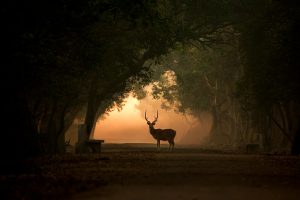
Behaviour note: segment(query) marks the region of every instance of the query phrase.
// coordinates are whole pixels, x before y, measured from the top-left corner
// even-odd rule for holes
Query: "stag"
[[[154,137],[153,138],[157,140],[157,149],[160,150],[160,141],[168,141],[169,145],[169,150],[174,150],[174,144],[175,146],[174,139],[176,135],[176,131],[172,129],[155,129],[154,126],[156,123],[158,119],[158,110],[157,112],[157,116],[156,116],[154,121],[152,122],[149,121],[147,117],[146,110],[145,113],[145,120],[146,120],[149,127],[150,134]]]

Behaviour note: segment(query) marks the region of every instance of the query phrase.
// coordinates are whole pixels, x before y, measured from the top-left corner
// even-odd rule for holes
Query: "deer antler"
[[[148,123],[149,121],[146,115],[146,109],[145,112],[145,119]]]
[[[156,116],[154,121],[151,123],[155,123],[158,119],[158,109],[157,111],[157,116]]]

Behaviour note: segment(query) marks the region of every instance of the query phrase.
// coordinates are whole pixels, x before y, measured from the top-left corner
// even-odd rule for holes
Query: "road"
[[[300,199],[300,157],[271,155],[249,155],[233,153],[218,152],[189,149],[176,150],[173,152],[168,152],[166,148],[161,150],[161,152],[152,151],[148,148],[125,146],[122,148],[112,148],[106,151],[104,150],[101,155],[104,159],[98,164],[101,165],[95,173],[106,183],[101,186],[84,192],[73,194],[70,199],[79,200],[93,199],[118,200],[134,200],[163,199],[182,200],[187,199],[191,200],[210,199],[236,199],[251,200],[256,199],[289,200]]]

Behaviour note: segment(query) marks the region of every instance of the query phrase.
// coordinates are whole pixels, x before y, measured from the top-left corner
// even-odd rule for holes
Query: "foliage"
[[[249,16],[247,22],[237,27],[241,32],[241,45],[243,52],[243,58],[245,62],[245,72],[239,84],[239,95],[241,102],[247,110],[250,110],[255,124],[260,124],[256,128],[264,130],[270,128],[270,123],[259,123],[259,121],[271,121],[271,126],[275,126],[285,137],[285,140],[294,144],[299,133],[296,128],[299,124],[299,102],[299,91],[300,87],[299,76],[299,70],[296,53],[299,51],[299,42],[297,26],[299,26],[299,6],[295,5],[292,1],[265,1],[264,4],[259,3],[253,4],[256,8],[260,5],[264,5],[255,10],[249,10]]]
[[[233,132],[238,132],[240,127],[236,127],[233,131],[230,126],[234,126],[237,120],[235,116],[239,110],[237,105],[237,100],[235,96],[236,89],[235,85],[241,73],[239,56],[239,52],[237,48],[233,46],[224,45],[220,44],[208,49],[199,49],[193,46],[180,46],[165,57],[158,67],[161,69],[172,70],[162,76],[157,76],[160,80],[153,86],[153,95],[156,97],[162,97],[167,100],[167,108],[174,108],[180,112],[192,114],[200,120],[205,112],[213,114],[214,126],[212,132],[215,136],[211,139],[215,141],[223,135],[229,135],[234,138]],[[226,143],[226,141],[221,142]]]
[[[189,1],[195,6],[186,6],[190,9],[182,19],[191,17],[191,23],[185,22],[186,30],[191,30],[195,27],[202,28],[193,32],[194,36],[192,41],[186,41],[194,47],[178,45],[176,50],[172,51],[154,70],[159,74],[155,76],[161,81],[154,85],[154,96],[158,97],[162,96],[168,100],[168,107],[176,106],[178,111],[184,112],[188,111],[199,117],[201,112],[208,111],[214,115],[214,126],[219,126],[218,131],[227,130],[230,135],[237,131],[239,135],[246,142],[250,135],[263,134],[265,150],[277,149],[288,140],[294,147],[298,145],[299,125],[299,73],[295,51],[299,51],[299,40],[297,36],[297,29],[299,18],[299,8],[291,1],[284,2],[280,1],[254,1],[248,2],[244,1],[234,2],[228,1],[219,3],[226,5],[214,19],[209,13],[207,18],[201,15],[206,12],[213,13],[208,7],[219,4],[213,1],[204,5],[202,1],[197,2]],[[166,70],[173,70],[176,75],[176,84],[171,84],[166,80],[165,76],[159,77]],[[286,138],[284,139],[275,134],[279,131]],[[275,140],[283,140],[279,146],[275,145]],[[229,127],[224,128],[224,124],[232,124],[233,129]],[[205,6],[204,13],[199,11]],[[223,21],[220,16],[225,17]],[[205,30],[210,30],[205,34]],[[269,146],[273,143],[273,148]]]
[[[295,113],[291,116],[293,123],[285,117],[289,123],[279,122],[278,113],[283,110],[287,117],[290,104],[298,106],[299,98],[299,89],[297,55],[299,43],[297,26],[299,22],[299,8],[291,1],[259,1],[197,0],[185,1],[181,0],[169,1],[144,0],[140,1],[122,0],[101,0],[75,1],[63,0],[42,2],[31,0],[25,2],[21,1],[5,1],[1,10],[2,30],[1,37],[4,50],[2,63],[7,72],[2,74],[1,90],[5,96],[2,105],[6,105],[3,113],[6,118],[5,129],[5,140],[18,140],[17,147],[13,153],[16,157],[35,152],[37,148],[50,153],[59,152],[64,140],[64,133],[79,112],[86,106],[85,122],[87,126],[87,134],[90,134],[99,115],[115,102],[120,102],[132,88],[140,88],[151,80],[151,75],[159,71],[164,71],[164,67],[175,71],[177,84],[168,85],[168,81],[156,84],[156,94],[164,94],[171,104],[176,102],[179,112],[188,109],[196,115],[202,111],[214,110],[215,114],[220,117],[227,106],[234,105],[232,95],[237,94],[245,111],[251,112],[253,118],[258,114],[264,118],[271,115],[273,120],[294,142],[290,129],[294,129]],[[150,67],[155,62],[168,64],[169,66],[158,65],[154,72]],[[236,80],[243,74],[237,86],[239,90],[235,94]],[[243,66],[239,62],[239,51],[242,52]],[[160,62],[160,57],[172,52]],[[19,155],[19,149],[27,149]],[[15,127],[15,121],[20,125]]]
[[[9,99],[4,101],[4,104],[10,104],[4,113],[10,122],[7,128],[14,128],[13,133],[6,136],[8,139],[27,138],[35,144],[21,144],[19,148],[32,149],[38,148],[48,153],[53,153],[61,151],[59,146],[64,145],[64,133],[83,106],[87,105],[85,121],[87,125],[87,133],[90,134],[96,119],[105,109],[99,109],[100,105],[107,107],[115,101],[120,101],[130,89],[132,84],[145,84],[149,80],[149,66],[143,64],[149,59],[155,59],[169,50],[177,39],[172,16],[163,15],[164,7],[156,1],[91,0],[87,1],[72,1],[40,2],[31,0],[25,2],[19,1],[5,2],[1,14],[1,19],[8,19],[4,25],[3,38],[7,39],[4,44],[6,58],[4,62],[7,69],[6,77],[2,81],[6,84],[1,84]],[[15,116],[19,116],[20,127],[12,126]]]

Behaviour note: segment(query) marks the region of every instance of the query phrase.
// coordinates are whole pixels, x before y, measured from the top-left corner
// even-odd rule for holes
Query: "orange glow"
[[[178,132],[175,139],[175,143],[180,143],[181,139],[187,132],[190,128],[190,124],[187,122],[185,117],[181,114],[175,113],[174,111],[170,110],[167,111],[160,108],[162,101],[153,99],[153,98],[148,96],[140,101],[133,97],[134,96],[129,96],[126,100],[125,104],[120,112],[116,109],[109,113],[109,115],[102,119],[97,122],[94,134],[94,139],[103,139],[107,143],[156,143],[156,142],[149,133],[149,129],[144,118],[144,111],[147,110],[147,115],[150,121],[153,120],[157,109],[159,112],[159,116],[158,121],[155,128],[163,128],[161,129],[170,128],[174,129]],[[202,134],[207,135],[207,134],[198,132],[198,134]],[[191,120],[192,118],[190,115],[189,117]]]
[[[116,143],[120,142],[124,143],[131,142],[145,142],[145,139],[143,137],[143,132],[145,128],[142,118],[140,116],[139,110],[135,109],[139,102],[137,99],[131,96],[126,99],[126,103],[120,112],[116,109],[109,113],[109,115],[102,119],[97,122],[94,134],[94,138],[100,138],[105,140],[105,142],[112,143]]]

